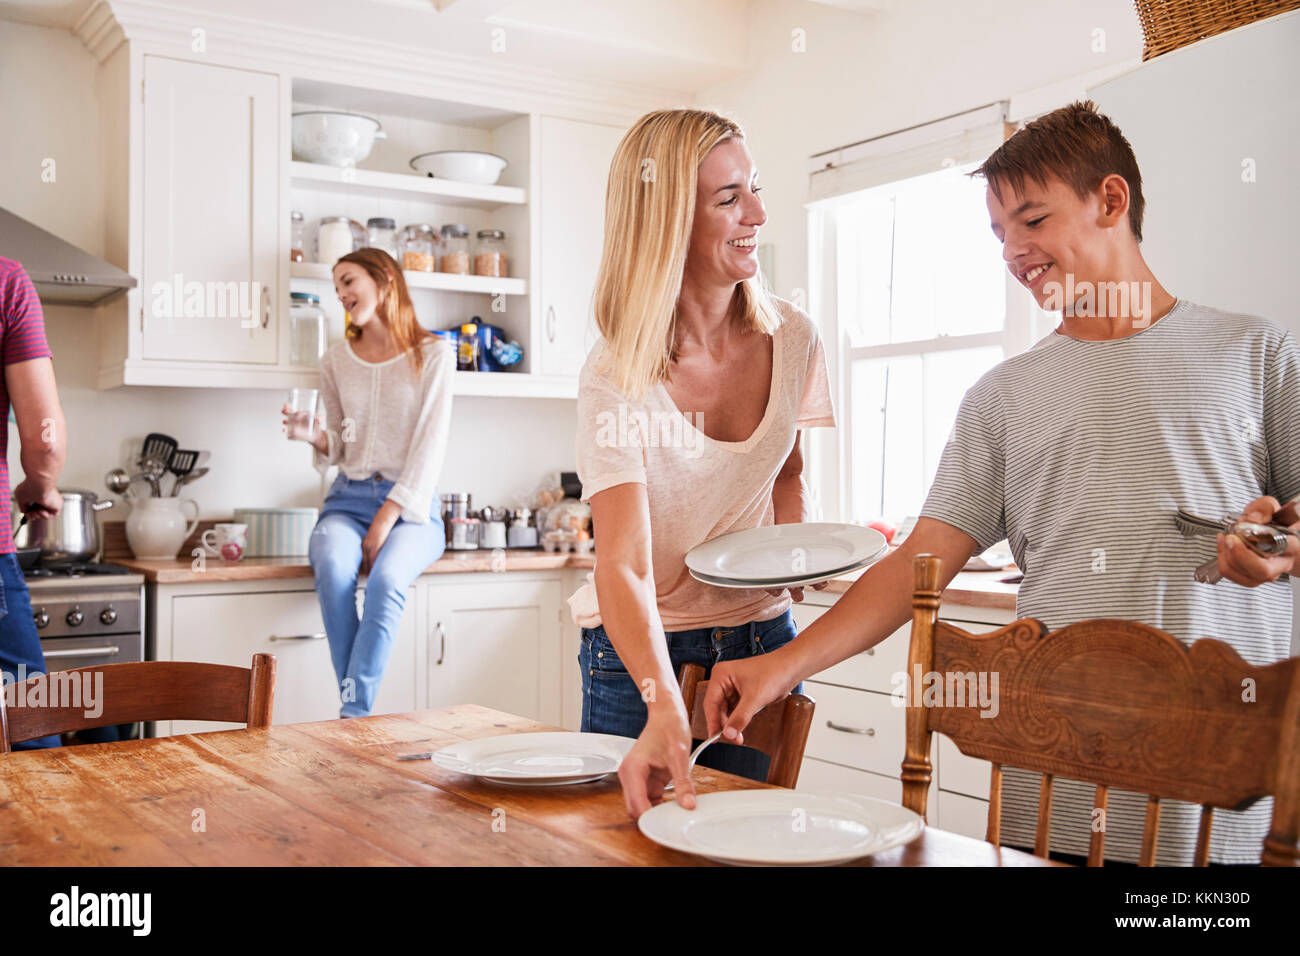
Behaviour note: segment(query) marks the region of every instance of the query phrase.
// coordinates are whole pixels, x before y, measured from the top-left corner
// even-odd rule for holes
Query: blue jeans
[[[370,713],[384,675],[405,604],[407,587],[444,553],[445,534],[435,495],[430,503],[430,522],[421,525],[398,518],[367,577],[362,615],[358,619],[356,597],[363,540],[375,516],[394,484],[377,474],[368,479],[353,480],[340,473],[332,485],[310,539],[309,557],[342,702],[340,717],[366,716]]]
[[[603,626],[583,629],[579,652],[583,697],[581,731],[638,737],[647,721],[647,708],[640,691],[618,656]],[[706,680],[716,662],[747,658],[771,651],[786,644],[796,636],[796,628],[789,610],[770,620],[729,627],[701,628],[666,633],[670,659],[675,677],[686,662],[704,666]],[[753,749],[718,742],[701,753],[699,764],[761,781],[766,781],[770,761],[767,755]],[[802,683],[794,691],[802,692]]]
[[[0,554],[0,656],[0,679],[5,684],[47,672],[33,615],[29,592],[16,553]],[[61,736],[52,735],[14,744],[14,750],[51,748],[61,746]]]

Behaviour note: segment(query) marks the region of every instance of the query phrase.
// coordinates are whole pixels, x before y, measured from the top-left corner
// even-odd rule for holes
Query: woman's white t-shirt
[[[641,403],[631,403],[612,382],[598,372],[604,347],[599,341],[589,355],[579,380],[577,458],[583,501],[610,487],[631,482],[646,485],[649,508],[653,571],[660,619],[666,632],[769,620],[789,607],[789,595],[773,596],[764,589],[724,589],[705,584],[690,576],[683,558],[695,546],[722,535],[774,524],[773,487],[778,474],[791,453],[799,429],[835,425],[823,347],[810,317],[785,300],[773,299],[783,319],[773,336],[772,375],[766,412],[752,435],[743,442],[719,442],[702,433],[707,423],[679,411],[663,384],[653,386]],[[602,623],[592,574],[568,602],[577,625],[592,628]]]

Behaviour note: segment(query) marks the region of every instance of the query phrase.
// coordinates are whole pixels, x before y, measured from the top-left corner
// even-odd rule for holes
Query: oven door
[[[50,672],[104,664],[136,662],[143,660],[143,639],[141,633],[132,634],[102,635],[79,637],[54,637],[42,639],[40,643],[46,666]],[[140,723],[108,726],[80,731],[72,738],[65,737],[65,744],[98,743],[141,738],[148,732]]]

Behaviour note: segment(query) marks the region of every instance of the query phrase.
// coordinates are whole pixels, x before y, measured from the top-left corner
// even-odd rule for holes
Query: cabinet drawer
[[[987,831],[988,802],[970,797],[939,790],[938,802],[943,829],[981,840],[986,839]]]
[[[905,708],[894,706],[890,695],[855,690],[809,681],[806,685],[808,694],[817,702],[813,722],[805,755],[897,778],[901,771],[905,742]]]
[[[172,599],[173,660],[210,662],[248,668],[255,653],[268,653],[276,657],[276,680],[272,723],[282,724],[333,719],[339,717],[339,691],[315,591],[288,591],[177,596]],[[414,591],[408,591],[407,604],[385,676],[372,711],[376,714],[408,711],[416,709],[415,670],[413,665]],[[210,722],[172,721],[171,732],[177,734],[225,729],[239,725]],[[358,593],[359,612],[363,592]],[[167,733],[163,724],[158,732]]]
[[[850,768],[814,758],[804,757],[796,789],[854,793],[900,804],[902,795],[901,783],[898,778]]]
[[[962,753],[950,739],[940,734],[935,734],[932,739],[938,742],[939,785],[942,789],[985,800],[989,799],[991,765],[989,761],[970,757]]]
[[[905,674],[910,634],[910,623],[898,630],[877,645],[836,664],[812,676],[817,681],[888,694],[894,689],[894,674]]]

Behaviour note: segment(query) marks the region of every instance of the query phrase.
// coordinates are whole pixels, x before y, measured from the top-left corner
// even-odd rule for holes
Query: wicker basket
[[[1143,61],[1211,36],[1300,7],[1300,0],[1134,0],[1144,39]]]

